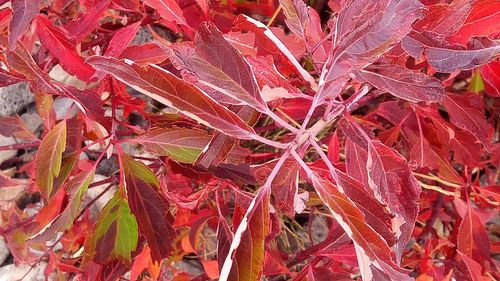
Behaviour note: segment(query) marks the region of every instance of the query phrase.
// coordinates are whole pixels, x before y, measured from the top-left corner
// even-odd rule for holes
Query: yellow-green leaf
[[[485,87],[484,82],[479,71],[475,71],[468,86],[468,91],[471,92],[477,93],[483,90],[484,90]]]
[[[175,127],[171,128],[156,128],[132,140],[145,146],[146,149],[155,153],[161,156],[169,156],[172,160],[184,163],[193,163],[201,153],[206,146],[210,141],[211,137],[208,133],[202,130],[196,129],[180,128]]]
[[[131,260],[131,253],[136,249],[138,241],[138,228],[135,216],[131,212],[127,200],[123,199],[121,192],[117,192],[113,198],[108,202],[101,212],[97,223],[90,238],[85,246],[87,253],[92,257],[95,262],[102,264],[107,264],[112,261],[115,260],[128,264]]]
[[[121,155],[128,197],[132,213],[136,216],[140,232],[145,238],[151,250],[151,256],[154,261],[159,261],[169,256],[172,248],[172,240],[175,236],[175,230],[172,226],[174,219],[169,210],[169,204],[165,196],[159,190],[159,182],[155,175],[146,165],[141,162],[137,161],[126,155]]]
[[[58,124],[46,135],[41,144],[38,151],[35,164],[36,174],[36,181],[44,198],[49,199],[55,193],[53,189],[54,182],[54,178],[58,176],[61,170],[62,156],[66,146],[66,121],[64,120]]]

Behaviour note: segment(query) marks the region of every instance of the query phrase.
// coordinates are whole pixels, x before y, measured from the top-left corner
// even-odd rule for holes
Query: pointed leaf
[[[68,196],[68,204],[60,214],[52,221],[48,227],[31,239],[31,241],[41,242],[50,241],[57,232],[61,232],[71,228],[80,211],[81,204],[86,194],[89,185],[92,181],[95,174],[95,169],[82,172],[71,179],[67,182],[66,192]]]
[[[110,41],[106,50],[105,56],[114,57],[119,57],[122,53],[132,41],[136,35],[141,25],[141,20],[131,24],[118,30],[114,35]]]
[[[62,153],[64,152],[66,145],[66,121],[64,120],[52,128],[52,129],[44,138],[38,150],[35,164],[36,176],[35,175],[36,181],[45,199],[50,199],[55,192],[53,189],[54,178],[58,176],[61,169],[62,157]]]
[[[284,163],[278,172],[276,178],[271,185],[271,193],[273,197],[273,206],[290,217],[293,217],[295,213],[295,203],[298,198],[298,181],[299,165],[293,158],[289,158]],[[257,180],[262,184],[264,184],[276,164],[278,160],[272,160],[261,165],[253,166],[252,169]]]
[[[194,163],[205,147],[209,142],[211,138],[206,132],[202,130],[173,127],[171,128],[156,128],[132,140],[145,146],[149,150],[161,156],[167,156],[176,161],[186,163]]]
[[[486,92],[492,96],[495,97],[500,97],[500,62],[499,60],[495,60],[481,67],[480,70],[481,75],[485,83]]]
[[[174,22],[178,24],[187,25],[187,22],[179,5],[177,0],[144,0],[143,3],[157,10],[161,17],[169,21]]]
[[[440,80],[420,72],[413,71],[401,66],[386,64],[382,64],[380,65],[373,65],[354,73],[356,80],[360,82],[367,82],[381,90],[386,91],[397,97],[413,102],[436,102],[442,100],[444,96],[444,86]]]
[[[411,24],[421,15],[422,4],[414,0],[393,1],[387,0],[380,1],[360,0],[355,0],[346,8],[339,13],[337,24],[337,44],[332,54],[324,65],[319,84],[324,89],[320,89],[316,99],[321,102],[328,96],[334,97],[339,94],[347,78],[346,77],[351,71],[362,68],[373,62],[383,54],[389,50],[411,31]]]
[[[159,182],[154,173],[144,164],[126,155],[122,154],[122,162],[130,208],[137,220],[141,234],[145,236],[147,243],[151,250],[151,256],[154,261],[160,261],[169,256],[172,248],[171,242],[175,236],[175,231],[172,226],[174,219],[169,210],[169,204],[166,198],[159,192]]]
[[[469,15],[472,5],[472,1],[466,0],[456,0],[449,3],[439,3],[428,7],[423,18],[415,23],[414,28],[415,30],[420,32],[425,31],[432,32],[444,36],[450,35],[457,31],[463,24]]]
[[[198,79],[197,84],[202,88],[208,91],[215,92],[215,95],[220,94],[229,98],[227,102],[233,104],[239,104],[243,103],[252,107],[261,112],[268,112],[269,110],[262,96],[254,74],[248,63],[238,50],[228,43],[221,32],[217,28],[213,23],[205,22],[200,27],[195,37],[195,55],[192,50],[180,50],[172,49],[173,56],[181,64],[183,69],[195,75]]]
[[[459,227],[457,238],[457,247],[460,252],[482,265],[489,264],[491,247],[487,231],[469,202],[467,203],[467,211]]]
[[[18,38],[19,40],[29,27],[31,22],[38,14],[40,10],[40,0],[12,0],[11,3],[13,12],[11,21],[9,27],[9,44],[10,50],[14,50],[16,46]]]
[[[491,139],[494,129],[487,121],[485,118],[483,101],[480,96],[473,94],[467,94],[461,95],[448,93],[448,94],[444,101],[444,105],[448,112],[451,122],[458,127],[470,132],[488,148],[491,144]]]
[[[396,276],[402,280],[410,280],[406,272],[395,263],[391,254],[390,248],[380,235],[376,232],[366,223],[364,215],[348,197],[340,192],[330,181],[322,178],[317,174],[313,173],[310,178],[316,191],[338,222],[354,242],[357,248],[357,252],[358,262],[361,268],[363,278],[374,275],[373,271],[380,270],[386,270],[386,273],[392,276]]]
[[[69,73],[84,81],[89,81],[95,72],[90,65],[84,62],[83,58],[77,53],[73,42],[69,42],[68,36],[63,30],[56,27],[46,18],[42,16],[38,16],[36,21],[37,23],[37,33],[42,43],[53,56],[58,59],[61,66]]]
[[[418,206],[417,201],[420,195],[421,189],[410,168],[405,159],[395,151],[376,140],[371,139],[361,127],[351,117],[346,117],[341,123],[341,127],[344,133],[353,143],[351,147],[356,147],[355,155],[358,159],[350,159],[346,161],[358,161],[358,163],[366,163],[363,168],[353,171],[352,169],[348,170],[349,173],[364,184],[378,200],[385,204],[394,216],[392,224],[393,232],[397,234],[397,238],[398,242],[392,247],[398,259],[400,259],[415,225],[416,218],[418,214]]]
[[[233,254],[233,264],[226,280],[250,281],[257,280],[261,280],[264,265],[265,255],[265,239],[268,234],[270,229],[269,206],[269,195],[267,192],[261,201],[257,203],[251,216],[248,221],[244,221],[240,223],[248,223],[248,229],[242,234],[240,244]],[[223,274],[221,273],[221,278]]]
[[[95,262],[102,264],[107,264],[116,259],[122,263],[127,264],[131,263],[131,253],[136,249],[138,240],[138,228],[136,219],[130,210],[128,202],[122,198],[121,192],[117,192],[113,198],[105,205],[99,216],[99,218],[92,233],[85,246],[86,252],[92,257]]]
[[[117,79],[156,100],[164,104],[174,108],[203,124],[216,129],[226,134],[239,138],[248,139],[252,139],[255,134],[252,128],[250,127],[235,114],[211,99],[200,90],[187,82],[178,78],[171,73],[155,65],[150,64],[144,68],[132,62],[126,63],[112,58],[96,57],[88,58],[88,62],[92,64],[99,70],[111,74]]]
[[[490,36],[497,33],[500,28],[500,1],[481,0],[483,1],[476,1],[469,13],[467,18],[461,28],[448,38],[451,42],[459,43],[465,45],[469,41],[471,37],[482,36]]]
[[[9,68],[23,75],[30,83],[31,87],[35,88],[36,90],[41,92],[45,92],[56,95],[62,95],[61,89],[52,83],[51,79],[48,74],[44,73],[42,69],[37,65],[28,51],[21,43],[16,45],[16,49],[13,51],[7,51],[6,57]]]
[[[313,77],[300,65],[293,55],[267,26],[256,20],[245,15],[239,15],[234,24],[239,29],[254,32],[256,36],[265,46],[273,56],[277,56],[279,61],[291,69],[305,81],[310,84],[311,88],[316,89],[317,84]]]
[[[402,42],[402,46],[413,58],[419,59],[424,54],[429,63],[439,72],[452,72],[456,70],[469,70],[485,64],[495,58],[500,52],[500,43],[486,38],[473,39],[467,48],[460,45],[452,45],[444,41],[435,34],[426,32],[420,33],[413,32],[405,37]]]
[[[287,25],[291,32],[302,38],[306,39],[306,27],[309,23],[309,19],[306,4],[301,0],[280,0],[280,4],[286,17],[285,21]]]
[[[67,30],[70,37],[74,42],[79,43],[98,27],[102,14],[106,11],[108,7],[112,0],[101,0],[96,3],[88,10],[84,13],[80,13],[76,18],[65,25],[66,30]]]

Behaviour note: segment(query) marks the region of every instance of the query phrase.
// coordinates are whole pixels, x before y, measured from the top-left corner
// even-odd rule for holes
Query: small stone
[[[111,200],[113,196],[116,191],[116,187],[112,187],[106,192],[97,200],[92,205],[89,209],[92,216],[96,217],[105,205]],[[97,186],[88,189],[87,195],[84,201],[83,206],[87,204],[98,196],[108,187],[109,183]],[[107,177],[99,174],[95,174],[93,182],[98,182],[103,180],[107,178]]]
[[[4,238],[1,235],[0,238],[0,265],[1,265],[5,262],[8,257],[10,253],[10,252]]]
[[[18,265],[12,264],[0,267],[0,281],[11,281],[15,280],[32,281],[42,281],[47,280],[44,274],[44,271],[47,266],[47,262],[41,262],[33,266],[33,267],[27,264],[22,264]],[[53,275],[51,279],[49,276],[48,280],[54,280]]]
[[[34,102],[34,97],[29,88],[29,83],[23,82],[0,88],[0,116],[6,116],[14,114],[18,112],[30,104]]]
[[[4,151],[0,151],[0,164],[1,164],[5,161],[13,157],[17,154],[17,150],[2,150]],[[2,135],[0,135],[0,146],[5,146],[18,143],[14,137],[6,137]]]

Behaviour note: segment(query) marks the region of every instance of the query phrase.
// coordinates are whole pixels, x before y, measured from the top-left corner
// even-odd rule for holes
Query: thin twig
[[[432,174],[428,175],[418,173],[414,172],[413,174],[418,177],[430,180],[436,181],[444,185],[451,187],[457,188],[461,188],[461,185],[449,182],[437,176]]]

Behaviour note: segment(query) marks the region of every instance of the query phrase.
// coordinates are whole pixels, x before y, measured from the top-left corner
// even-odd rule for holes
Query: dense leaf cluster
[[[500,24],[500,2],[495,0],[337,0],[305,2],[298,0],[260,1],[156,0],[0,0],[0,87],[26,82],[35,96],[37,114],[43,119],[43,133],[31,132],[19,117],[0,117],[0,134],[17,139],[18,145],[0,146],[0,150],[19,150],[13,169],[0,173],[0,230],[16,263],[49,263],[44,274],[72,280],[280,280],[498,280],[499,230],[499,180]]]

